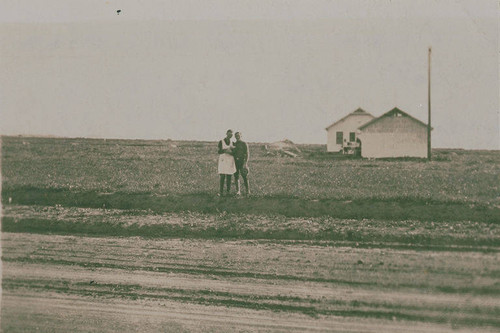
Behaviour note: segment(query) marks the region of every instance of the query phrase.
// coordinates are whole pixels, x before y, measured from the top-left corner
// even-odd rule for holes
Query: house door
[[[343,132],[341,131],[337,132],[336,133],[336,144],[338,145],[342,145],[343,143]]]

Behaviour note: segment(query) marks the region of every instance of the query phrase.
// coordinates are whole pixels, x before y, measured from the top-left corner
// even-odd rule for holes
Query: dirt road
[[[138,238],[105,238],[2,233],[2,332],[31,332],[101,331],[228,332],[308,331],[315,332],[392,332],[493,331],[500,326],[500,289],[498,271],[499,254],[495,252],[440,252],[405,250],[338,247],[326,242],[321,246],[301,242],[204,240],[184,239],[157,240]]]

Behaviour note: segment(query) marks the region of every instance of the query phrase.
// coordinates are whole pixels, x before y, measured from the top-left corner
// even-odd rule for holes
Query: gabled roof
[[[373,119],[370,121],[359,127],[359,130],[362,130],[367,127],[372,125],[380,120],[384,118],[389,117],[397,113],[399,113],[411,119],[421,125],[427,127],[427,124],[426,124],[403,111],[396,107],[395,108],[378,117]]]
[[[368,115],[374,118],[375,117],[361,108],[359,108],[352,112],[325,128],[325,130],[327,130],[333,126],[341,122],[350,116],[355,115]]]

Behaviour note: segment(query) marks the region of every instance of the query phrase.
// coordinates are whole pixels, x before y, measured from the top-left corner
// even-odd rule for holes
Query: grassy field
[[[18,204],[62,205],[72,207],[140,209],[162,212],[196,211],[207,213],[229,212],[251,214],[276,214],[294,217],[331,216],[356,219],[369,218],[402,220],[413,219],[432,221],[465,220],[500,222],[500,154],[496,151],[436,151],[432,162],[413,160],[390,161],[347,159],[324,152],[324,146],[303,146],[301,158],[291,158],[268,156],[262,144],[251,144],[251,181],[253,197],[245,201],[226,200],[213,201],[218,188],[216,143],[201,142],[143,141],[110,140],[23,138],[4,137],[2,150],[3,202],[11,198],[11,203]]]
[[[2,324],[2,331],[116,331],[243,331],[360,331],[364,332],[439,331],[495,331],[500,324],[500,151],[435,150],[433,162],[413,159],[386,160],[363,160],[326,153],[322,145],[299,145],[302,152],[296,159],[267,154],[263,144],[250,144],[252,197],[217,197],[216,142],[160,141],[2,137]],[[71,310],[79,306],[83,313]]]

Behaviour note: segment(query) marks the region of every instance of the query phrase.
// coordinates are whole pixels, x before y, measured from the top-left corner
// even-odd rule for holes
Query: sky
[[[227,129],[240,130],[248,142],[270,142],[287,138],[298,143],[326,143],[326,127],[359,107],[378,117],[396,106],[418,119],[427,122],[428,47],[432,47],[431,74],[433,146],[437,148],[500,149],[499,84],[499,26],[497,1],[483,0],[365,0],[280,0],[182,0],[107,0],[0,0],[0,133],[4,135],[50,135],[72,137],[195,140],[214,141],[223,137]]]

